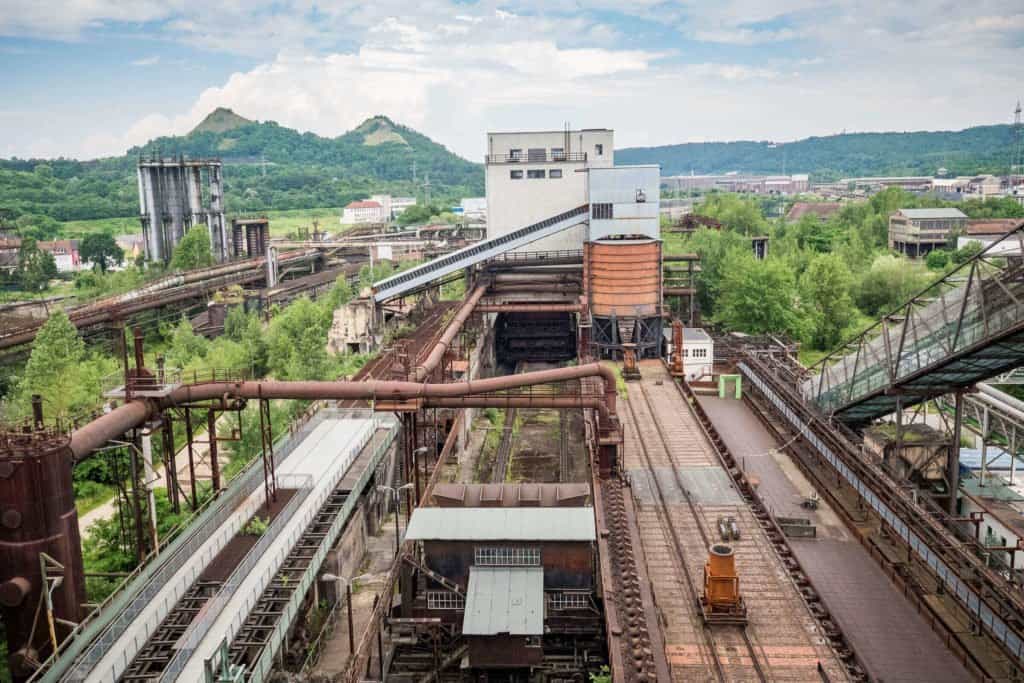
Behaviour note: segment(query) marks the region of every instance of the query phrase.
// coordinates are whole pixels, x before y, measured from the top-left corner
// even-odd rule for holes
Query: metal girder
[[[970,260],[888,314],[862,334],[846,343],[815,366],[821,373],[803,384],[803,395],[840,420],[856,425],[892,412],[896,396],[902,396],[906,405],[955,389],[961,389],[1024,365],[1024,265],[1019,255],[1008,255],[1004,249],[1023,238],[1024,222]]]
[[[589,219],[589,205],[584,205],[515,231],[475,244],[373,284],[375,302],[380,303],[405,294],[436,279],[482,262],[585,222]]]

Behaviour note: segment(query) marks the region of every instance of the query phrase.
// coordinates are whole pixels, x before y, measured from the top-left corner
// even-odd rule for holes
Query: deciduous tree
[[[110,267],[121,264],[124,259],[124,252],[111,235],[106,233],[91,233],[82,240],[80,247],[80,255],[83,260],[90,262],[99,267],[100,271],[105,273]]]

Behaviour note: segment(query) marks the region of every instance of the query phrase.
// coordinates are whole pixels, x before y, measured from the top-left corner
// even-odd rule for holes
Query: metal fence
[[[203,555],[208,563],[238,529],[223,527],[245,500],[260,487],[263,477],[262,466],[258,457],[196,518],[189,533],[180,535],[155,562],[145,566],[132,578],[123,584],[119,592],[78,626],[54,657],[44,663],[44,668],[30,680],[51,681],[84,681],[136,621],[141,613],[213,537],[215,542],[209,545]],[[97,680],[115,681],[138,650],[180,598],[198,575],[198,569],[178,577],[172,595],[166,595],[160,605],[133,638],[133,642],[122,647],[119,660]],[[280,465],[301,441],[327,416],[328,410],[313,416],[293,433],[281,435],[274,449],[275,466]],[[72,666],[72,670],[62,679],[65,670]],[[70,663],[84,649],[84,655]]]
[[[212,599],[204,605],[198,617],[190,626],[177,645],[177,651],[160,676],[160,681],[173,681],[180,674],[200,643],[221,614],[240,586],[256,565],[269,551],[296,512],[309,495],[314,486],[314,478],[310,475],[281,475],[276,478],[277,488],[294,489],[295,493],[234,570]]]
[[[366,486],[380,462],[389,449],[398,431],[397,419],[379,416],[376,428],[389,430],[389,438],[381,440],[352,489],[353,495],[348,497],[306,569],[287,603],[283,608],[265,647],[249,672],[247,680],[251,683],[259,683],[272,671],[275,657],[300,609],[306,595],[326,557],[328,551],[333,546],[360,499],[359,492]],[[317,506],[310,506],[301,524],[294,527],[295,531],[288,540],[275,544],[279,557],[268,566],[273,568],[261,583],[265,586],[292,549],[296,542],[319,511]],[[245,608],[239,611],[229,630],[232,635],[237,633],[262,593],[262,588],[248,596]],[[214,671],[218,669],[224,652],[218,650],[209,661]]]

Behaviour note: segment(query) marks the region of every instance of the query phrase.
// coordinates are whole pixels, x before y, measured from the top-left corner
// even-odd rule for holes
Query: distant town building
[[[19,262],[19,255],[21,243],[21,239],[17,237],[4,237],[0,239],[0,272],[12,273],[17,269]]]
[[[387,222],[390,218],[389,210],[384,207],[379,201],[371,200],[362,200],[349,203],[343,210],[341,221],[342,225],[353,225],[371,223],[382,223]]]
[[[956,237],[965,231],[967,223],[967,216],[957,208],[927,208],[923,209],[900,209],[889,217],[888,247],[912,258],[923,256],[936,248],[944,248],[955,242]]]
[[[680,192],[717,190],[721,191],[772,194],[795,194],[808,191],[810,184],[809,176],[805,174],[783,175],[755,175],[730,173],[715,175],[688,175],[668,176],[662,177],[662,185],[666,190]]]
[[[471,198],[463,198],[460,203],[462,214],[467,220],[485,221],[487,218],[487,201],[486,197],[473,197]]]
[[[417,201],[415,197],[389,197],[390,203],[389,215],[392,220],[396,218],[407,209],[416,205]]]
[[[142,235],[138,234],[123,234],[115,236],[115,242],[124,251],[124,258],[126,262],[133,261],[139,256],[145,253],[145,243]]]
[[[841,202],[795,202],[786,215],[785,219],[787,223],[793,223],[797,222],[807,215],[812,215],[823,221],[828,219],[839,211],[842,206]]]
[[[968,221],[965,235],[958,236],[957,243],[957,248],[962,248],[973,242],[977,243],[986,248],[1009,232],[1022,224],[1024,220],[1018,218],[1014,219],[980,219]],[[1019,252],[1020,246],[1016,240],[1007,240],[997,249],[997,253]]]
[[[81,263],[79,252],[79,241],[72,239],[64,239],[66,240],[46,241],[41,241],[37,243],[38,248],[43,251],[52,255],[54,258],[58,272],[74,272],[80,269]]]

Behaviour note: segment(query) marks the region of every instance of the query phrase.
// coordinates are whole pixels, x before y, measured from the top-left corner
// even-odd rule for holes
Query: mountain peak
[[[403,136],[395,130],[395,125],[387,116],[377,115],[367,119],[353,131],[363,135],[363,145],[372,146],[388,143],[394,143],[408,146],[409,144]]]
[[[223,133],[255,122],[233,112],[230,108],[221,107],[217,107],[200,122],[189,134],[202,133],[200,132]]]

